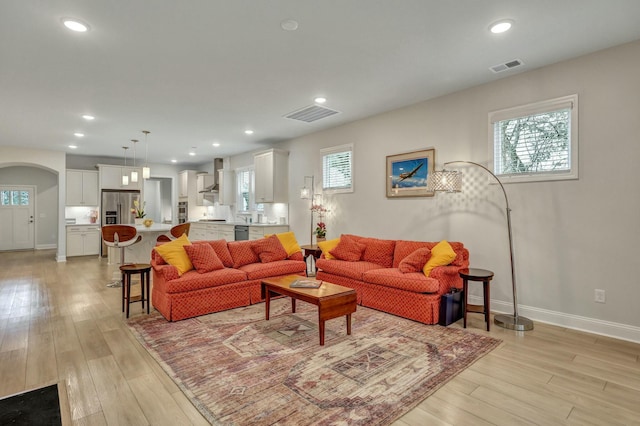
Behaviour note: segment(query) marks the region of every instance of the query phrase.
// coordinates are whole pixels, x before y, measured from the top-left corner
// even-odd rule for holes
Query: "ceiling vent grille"
[[[518,59],[514,59],[505,63],[496,65],[491,67],[490,68],[491,71],[495,73],[503,72],[504,71],[518,67],[523,65],[522,61]]]
[[[322,106],[316,105],[311,105],[290,113],[283,117],[304,122],[310,123],[339,113],[339,112]]]

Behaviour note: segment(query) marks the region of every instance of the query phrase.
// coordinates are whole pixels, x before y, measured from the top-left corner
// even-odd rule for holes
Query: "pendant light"
[[[130,147],[124,146],[123,145],[124,155],[124,166],[122,176],[122,185],[124,186],[128,186],[129,184],[129,178],[128,174],[126,170],[126,153],[129,148]]]
[[[145,165],[142,170],[143,179],[149,179],[150,177],[150,169],[148,166],[148,150],[147,135],[151,132],[146,130],[145,130],[141,131],[145,134]]]
[[[132,170],[131,175],[131,182],[133,183],[137,183],[138,181],[138,172],[136,168],[136,144],[139,140],[133,139],[131,141],[133,145],[133,157],[134,161],[133,164],[134,170]]]

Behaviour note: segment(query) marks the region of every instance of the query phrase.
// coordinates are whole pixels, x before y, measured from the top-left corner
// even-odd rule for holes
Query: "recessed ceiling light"
[[[190,157],[191,156],[195,156],[197,154],[194,152],[189,152]]]
[[[251,135],[255,132],[252,130],[248,130],[250,129],[246,130],[245,131],[244,133],[248,135]]]
[[[95,119],[95,117],[91,115],[85,114],[86,115],[82,115],[82,118],[86,120],[90,121]]]
[[[506,20],[501,20],[493,23],[489,26],[489,30],[493,33],[496,34],[505,32],[509,30],[512,26],[514,22],[513,20],[505,19]]]
[[[71,149],[77,149],[77,146],[75,145],[69,145],[68,147]]]
[[[85,134],[80,132],[76,132],[75,134],[74,132],[74,136],[79,137],[84,137],[85,135]]]
[[[176,159],[172,159],[171,162],[173,163],[177,163],[177,160]]]
[[[313,100],[317,103],[322,104],[326,102],[327,100],[326,98],[322,97],[317,97]]]
[[[219,147],[220,145],[221,144],[216,142],[211,145],[214,147]]]
[[[87,32],[89,29],[89,25],[77,19],[73,18],[64,18],[62,21],[65,27],[75,32]]]
[[[294,31],[298,29],[298,22],[292,19],[286,19],[281,22],[281,28],[286,31]]]

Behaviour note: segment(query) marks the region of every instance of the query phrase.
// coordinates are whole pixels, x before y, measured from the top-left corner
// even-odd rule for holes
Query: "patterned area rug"
[[[343,317],[326,322],[325,346],[319,346],[316,307],[299,301],[295,315],[290,313],[291,304],[288,299],[272,300],[270,321],[264,321],[264,303],[171,323],[157,313],[130,319],[128,324],[138,339],[180,387],[205,417],[213,424],[236,425],[317,425],[386,425],[414,407],[454,376],[500,344],[500,340],[456,329],[422,324],[359,306],[352,318],[352,335],[346,335],[346,322]]]

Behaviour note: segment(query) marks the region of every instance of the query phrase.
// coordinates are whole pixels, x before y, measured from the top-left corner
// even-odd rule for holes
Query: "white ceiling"
[[[188,0],[0,0],[0,145],[62,150],[73,154],[120,157],[131,139],[145,140],[141,130],[149,130],[149,162],[158,163],[201,164],[213,158],[259,149],[272,142],[289,139],[626,42],[640,39],[640,0]],[[286,114],[309,105],[320,95],[328,99],[325,106],[341,113],[309,124],[283,118]],[[62,17],[80,18],[92,27],[88,33],[72,33],[61,25]],[[509,33],[494,35],[488,31],[489,24],[501,18],[512,18],[516,23]],[[496,75],[488,67],[517,58],[525,65]],[[279,26],[285,18],[299,21],[298,31],[286,32]],[[80,118],[85,112],[97,116],[92,123]],[[144,154],[143,143],[137,145],[138,162]],[[73,132],[84,132],[85,138],[74,138]],[[249,137],[243,133],[248,127],[256,132]],[[66,146],[76,142],[80,148],[72,150]],[[187,155],[194,146],[196,157]]]

